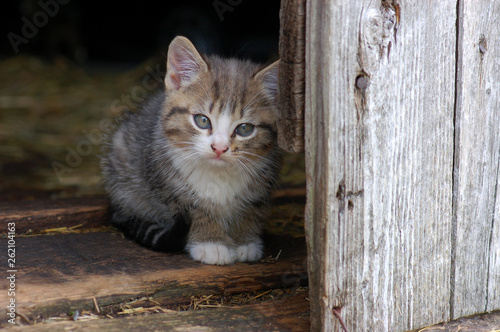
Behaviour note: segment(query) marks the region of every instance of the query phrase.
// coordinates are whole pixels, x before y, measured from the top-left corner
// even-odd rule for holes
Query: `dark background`
[[[203,0],[187,0],[181,1],[151,0],[142,1],[132,0],[59,0],[67,4],[60,4],[55,0],[11,0],[2,2],[0,16],[1,39],[0,58],[6,58],[16,55],[7,36],[11,32],[23,37],[23,16],[32,23],[37,12],[47,12],[40,5],[40,1],[52,8],[49,4],[57,3],[59,7],[45,25],[41,24],[35,37],[29,39],[28,43],[19,45],[20,52],[39,56],[49,60],[63,56],[83,66],[90,66],[101,63],[112,63],[132,66],[151,57],[163,53],[171,40],[177,35],[186,35],[203,52],[250,59],[260,62],[265,62],[276,57],[278,48],[279,24],[279,0]],[[38,18],[43,24],[43,14],[38,14]]]

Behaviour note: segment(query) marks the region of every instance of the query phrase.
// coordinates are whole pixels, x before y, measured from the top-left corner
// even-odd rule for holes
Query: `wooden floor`
[[[64,317],[70,312],[96,312],[96,308],[112,317],[127,309],[150,307],[167,308],[175,312],[161,314],[162,319],[152,319],[152,327],[161,325],[162,320],[166,319],[165,325],[179,326],[179,320],[186,320],[186,324],[216,327],[218,323],[251,327],[259,322],[275,330],[308,330],[308,305],[306,292],[285,296],[281,300],[246,306],[231,306],[226,309],[211,310],[213,319],[207,320],[207,313],[195,313],[177,312],[180,308],[189,306],[194,299],[217,295],[228,297],[235,294],[253,292],[263,292],[267,290],[303,286],[307,281],[303,240],[295,241],[276,239],[267,239],[271,244],[267,250],[268,259],[255,264],[237,264],[229,266],[213,266],[196,263],[183,254],[167,254],[150,251],[135,244],[114,233],[102,233],[72,234],[18,238],[19,258],[16,298],[18,311],[32,323],[39,322],[52,317]],[[139,318],[119,321],[85,323],[96,327],[117,324],[148,324],[148,320]],[[2,281],[1,289],[6,289],[6,282]],[[1,306],[8,304],[3,300]]]
[[[302,295],[284,300],[241,306],[236,306],[227,308],[177,312],[176,311],[152,314],[145,314],[112,319],[79,320],[75,322],[70,320],[37,324],[33,326],[12,328],[7,330],[40,331],[120,331],[233,331],[309,331],[309,315],[302,309],[309,304]]]
[[[16,226],[16,298],[18,316],[16,328],[10,326],[5,315],[0,316],[0,326],[16,329],[43,331],[72,330],[163,330],[173,328],[184,330],[244,331],[248,330],[277,331],[307,331],[309,327],[309,304],[307,298],[307,275],[306,252],[304,238],[267,236],[265,258],[255,264],[239,263],[229,266],[210,266],[191,261],[184,253],[170,254],[151,251],[127,239],[108,225],[106,197],[97,196],[88,198],[6,202],[0,203],[0,220],[3,225],[13,221]],[[1,242],[2,260],[6,260],[6,241]],[[0,289],[8,289],[8,280],[3,277],[0,281]],[[9,298],[1,296],[0,304],[4,309]],[[283,202],[283,198],[275,195],[275,203]]]

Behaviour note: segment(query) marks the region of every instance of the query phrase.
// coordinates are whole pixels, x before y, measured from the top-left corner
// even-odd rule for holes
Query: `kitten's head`
[[[264,68],[255,64],[234,59],[223,59],[216,57],[204,57],[199,54],[191,42],[183,37],[176,37],[169,46],[165,83],[167,96],[162,118],[164,132],[170,145],[180,150],[184,150],[191,160],[218,167],[251,162],[260,162],[277,149],[276,137],[278,61]]]

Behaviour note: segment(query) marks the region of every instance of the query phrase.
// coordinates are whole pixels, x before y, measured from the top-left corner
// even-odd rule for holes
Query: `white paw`
[[[207,264],[224,265],[233,264],[236,260],[236,255],[235,250],[223,244],[215,242],[207,242],[205,243],[196,243],[188,245],[188,249],[189,253],[193,260],[201,262]]]
[[[255,261],[261,258],[263,254],[263,246],[261,242],[255,242],[248,244],[239,246],[236,251],[237,259],[237,260],[241,262],[250,261]]]

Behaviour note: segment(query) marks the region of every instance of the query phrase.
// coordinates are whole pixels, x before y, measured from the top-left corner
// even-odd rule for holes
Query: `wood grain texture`
[[[49,228],[77,226],[81,224],[86,227],[99,226],[109,224],[108,201],[106,197],[102,196],[94,196],[92,197],[52,199],[41,199],[29,201],[20,201],[0,202],[0,225],[5,225],[9,222],[16,222],[16,234],[24,234],[31,230],[34,234]]]
[[[302,285],[307,284],[306,255],[303,240],[269,238],[265,240],[266,248],[265,257],[276,256],[281,251],[279,259],[264,260],[254,264],[241,263],[229,266],[214,266],[201,264],[191,260],[184,254],[168,254],[151,251],[123,238],[119,234],[105,233],[89,233],[46,236],[20,237],[16,239],[17,267],[16,280],[16,295],[17,311],[30,318],[57,316],[73,310],[91,310],[94,306],[92,299],[95,297],[101,306],[117,304],[147,295],[155,301],[163,305],[172,306],[189,303],[192,296],[216,294],[230,294]],[[6,261],[6,241],[0,244],[1,258]],[[0,289],[8,289],[8,280],[4,278],[0,280]],[[0,299],[0,306],[5,307],[9,299],[3,295]],[[8,316],[2,315],[0,322],[6,320]]]
[[[488,284],[487,311],[500,310],[500,196],[497,192],[496,196],[495,209],[495,213],[493,221],[491,237],[489,245],[489,267]],[[500,176],[497,175],[497,184],[496,182],[497,190],[500,188]]]
[[[48,229],[63,227],[70,227],[80,225],[84,228],[103,226],[110,226],[109,203],[107,197],[99,195],[94,196],[75,198],[42,199],[26,200],[15,200],[0,202],[0,226],[12,222],[16,223],[16,234],[38,233]],[[272,196],[272,207],[296,201],[301,201],[305,199],[305,189],[301,188],[285,188],[273,191]],[[3,228],[0,232],[7,233],[6,228]]]
[[[302,152],[304,149],[304,110],[305,80],[305,12],[306,0],[281,0],[280,21],[280,35],[279,48],[280,52],[279,81],[279,94],[278,101],[280,116],[280,121],[278,121],[278,139],[280,147],[289,152]]]
[[[500,308],[500,229],[499,204],[497,195],[500,154],[500,46],[499,37],[500,1],[460,1],[458,74],[457,81],[457,104],[455,178],[455,243],[454,272],[452,304],[452,318],[464,316]]]
[[[308,204],[306,208],[306,223],[311,294],[311,330],[340,331],[340,325],[331,312],[334,307],[340,308],[343,319],[351,331],[403,331],[449,320],[451,252],[454,91],[456,34],[456,4],[451,2],[391,1],[322,2],[309,1],[307,5],[306,66],[306,147],[308,187]]]
[[[175,311],[150,315],[143,315],[114,319],[101,319],[89,321],[66,321],[37,324],[33,326],[27,326],[5,329],[5,331],[106,331],[110,332],[133,331],[208,331],[212,332],[241,331],[309,331],[308,303],[305,294],[299,294],[282,300],[242,306],[235,306],[218,309],[214,309],[179,312]]]

